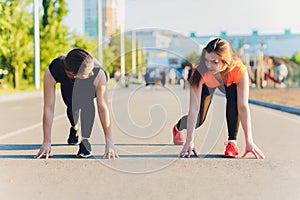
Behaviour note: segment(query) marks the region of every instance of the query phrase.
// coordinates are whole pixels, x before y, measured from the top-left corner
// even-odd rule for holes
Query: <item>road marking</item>
[[[8,133],[1,136],[0,135],[0,140],[8,138],[22,133],[26,131],[28,131],[36,128],[42,126],[42,123],[41,122],[21,129],[19,129],[19,130]],[[65,116],[65,114],[61,114],[61,115],[54,117],[53,121],[54,120],[55,121],[60,119]]]

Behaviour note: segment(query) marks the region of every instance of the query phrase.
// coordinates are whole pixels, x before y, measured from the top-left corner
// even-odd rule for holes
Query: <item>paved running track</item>
[[[109,100],[112,122],[113,137],[120,156],[117,160],[103,160],[104,142],[103,134],[97,115],[91,139],[94,157],[90,159],[75,159],[79,147],[66,145],[69,127],[61,97],[58,91],[52,137],[52,158],[39,160],[33,159],[39,148],[42,140],[42,128],[41,124],[43,100],[41,95],[18,96],[18,98],[2,100],[0,104],[0,174],[0,189],[1,199],[136,199],[244,199],[273,199],[298,199],[300,191],[300,152],[299,148],[300,138],[300,117],[279,111],[251,104],[254,140],[264,153],[267,159],[261,160],[254,159],[250,154],[247,158],[229,159],[223,157],[226,138],[226,131],[224,97],[215,95],[205,123],[196,133],[196,147],[201,156],[188,159],[178,157],[181,147],[172,144],[171,128],[180,116],[187,113],[189,92],[179,87],[162,88],[158,87],[146,88],[142,86],[131,86],[127,88],[109,88]],[[242,155],[244,147],[244,135],[241,127],[238,138],[239,150]]]

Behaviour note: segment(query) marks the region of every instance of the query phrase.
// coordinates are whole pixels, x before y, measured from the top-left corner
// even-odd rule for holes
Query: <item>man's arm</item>
[[[51,130],[53,121],[55,102],[55,88],[56,82],[55,80],[48,69],[47,69],[44,76],[44,95],[43,93],[44,98],[43,117],[43,143],[39,151],[36,155],[35,158],[40,158],[44,155],[48,158],[49,158],[51,150]]]
[[[104,132],[106,145],[105,148],[104,158],[117,158],[118,156],[117,152],[116,151],[112,140],[111,127],[110,116],[108,107],[107,86],[106,78],[105,74],[103,70],[100,70],[96,78],[94,83],[96,87],[96,95],[98,112],[101,124]]]

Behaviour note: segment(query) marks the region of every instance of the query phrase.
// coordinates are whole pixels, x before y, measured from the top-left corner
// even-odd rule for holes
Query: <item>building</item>
[[[84,3],[84,31],[88,36],[90,39],[94,39],[98,38],[98,3],[102,1],[102,6],[101,4],[102,10],[102,33],[104,41],[107,37],[108,37],[115,33],[119,26],[118,21],[118,7],[119,3],[117,2],[120,0],[85,0]]]
[[[281,57],[284,56],[290,57],[296,52],[300,51],[300,34],[292,34],[290,29],[286,29],[282,34],[259,34],[259,30],[253,30],[251,35],[227,35],[227,33],[222,31],[220,35],[212,36],[200,36],[198,37],[193,34],[195,40],[203,44],[203,42],[212,37],[219,37],[228,40],[232,45],[234,50],[237,51],[241,48],[247,53],[251,55],[256,55],[258,51],[262,51],[264,54],[269,55]]]
[[[84,31],[88,36],[89,38],[94,39],[98,37],[98,0],[85,0],[84,3]]]
[[[285,30],[282,34],[259,34],[258,30],[253,30],[251,35],[228,35],[224,31],[217,35],[198,36],[192,32],[190,36],[186,36],[171,31],[158,29],[145,29],[136,31],[136,36],[139,47],[144,49],[147,66],[155,67],[155,65],[165,66],[167,68],[181,68],[181,62],[185,59],[187,54],[193,52],[199,54],[204,46],[212,39],[218,37],[228,40],[232,45],[235,52],[241,56],[248,55],[251,63],[255,63],[260,55],[265,55],[281,57],[286,56],[290,57],[296,52],[300,51],[300,34],[292,34],[289,29]],[[129,38],[132,36],[130,31],[126,33]]]
[[[106,37],[110,36],[115,33],[119,26],[118,21],[118,0],[103,0],[104,4],[105,18],[105,25],[104,23],[105,28],[105,32],[104,36]]]
[[[181,68],[181,62],[185,59],[187,54],[191,52],[197,52],[199,55],[201,50],[201,45],[192,39],[181,34],[166,30],[156,29],[145,29],[136,31],[136,40],[138,44],[139,48],[143,49],[143,50],[147,64],[147,67],[155,68],[157,66],[167,68]],[[130,31],[126,32],[127,37],[131,38],[133,32]]]

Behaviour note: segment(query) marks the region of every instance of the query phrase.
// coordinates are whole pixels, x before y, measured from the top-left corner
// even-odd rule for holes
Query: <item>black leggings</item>
[[[237,101],[237,93],[236,84],[233,84],[228,87],[225,84],[224,87],[219,87],[220,90],[224,93],[225,93],[226,99],[226,117],[228,132],[228,140],[236,140],[238,132],[240,121],[238,114]],[[199,112],[197,121],[196,125],[196,129],[202,125],[206,118],[209,107],[213,98],[213,94],[216,88],[209,88],[205,85],[203,85],[201,99],[200,111]],[[187,128],[187,114],[180,119],[176,125],[177,129],[180,131]]]
[[[72,106],[68,106],[67,109],[67,115],[71,125],[74,126],[78,123],[79,115],[80,114],[81,133],[82,137],[88,138],[92,135],[91,134],[94,122],[95,114],[95,106],[93,101],[88,101],[90,102],[86,103],[82,106],[75,106],[73,107],[77,107],[72,110]]]

